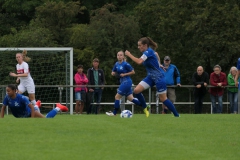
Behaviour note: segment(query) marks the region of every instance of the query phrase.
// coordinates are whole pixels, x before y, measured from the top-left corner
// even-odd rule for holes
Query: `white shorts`
[[[18,87],[19,92],[24,93],[26,90],[28,93],[29,94],[34,94],[35,92],[35,86],[33,82],[23,83],[20,82],[19,86]]]

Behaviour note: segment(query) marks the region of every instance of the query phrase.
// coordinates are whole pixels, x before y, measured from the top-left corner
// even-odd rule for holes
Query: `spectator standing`
[[[206,72],[204,70],[202,66],[198,66],[197,68],[197,72],[194,73],[192,79],[194,87],[195,85],[194,92],[195,102],[194,106],[195,110],[195,114],[200,114],[202,113],[202,109],[203,99],[207,91],[207,88],[206,88],[209,82],[209,74]]]
[[[238,110],[238,89],[239,88],[235,87],[235,77],[237,76],[238,70],[234,65],[233,67],[231,67],[230,71],[227,77],[228,85],[233,87],[229,87],[227,88],[228,92],[228,96],[230,104],[231,109],[231,113],[237,114]]]
[[[181,86],[180,75],[179,71],[175,65],[173,64],[171,64],[171,60],[169,56],[165,56],[163,65],[165,72],[165,77],[167,88],[167,96],[169,100],[170,100],[173,104],[176,100],[175,88],[170,86],[173,86],[175,84],[180,87]],[[168,110],[168,109],[163,103],[162,108],[162,114],[166,114]]]
[[[76,102],[75,109],[76,115],[78,114],[82,114],[84,108],[84,104],[86,101],[86,97],[87,87],[84,87],[80,86],[75,88],[75,98]],[[77,72],[74,77],[74,78],[76,85],[87,85],[88,81],[88,80],[87,76],[83,73],[83,65],[78,65],[77,68]]]
[[[100,109],[100,104],[102,96],[103,88],[105,87],[99,87],[99,85],[105,85],[105,77],[104,72],[103,70],[99,68],[99,59],[97,58],[96,57],[93,61],[93,67],[88,69],[87,73],[88,79],[89,80],[88,85],[95,85],[95,87],[91,87],[87,88],[89,89],[88,99],[91,104],[92,103],[94,102],[98,104],[94,106],[95,114],[99,114],[98,113]],[[88,114],[92,113],[93,105],[89,104],[88,110],[87,113]]]
[[[210,93],[211,102],[212,102],[213,113],[222,113],[222,99],[224,91],[224,85],[225,87],[227,85],[227,81],[226,74],[222,72],[221,71],[221,67],[219,65],[215,65],[213,69],[214,73],[213,71],[210,75],[210,85],[214,86],[215,87],[211,87],[209,91]],[[216,105],[216,101],[218,101],[218,108]]]

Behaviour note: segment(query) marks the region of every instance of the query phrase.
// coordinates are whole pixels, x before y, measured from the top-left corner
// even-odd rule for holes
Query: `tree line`
[[[197,66],[202,65],[208,73],[212,73],[212,67],[217,64],[221,66],[223,71],[227,73],[232,65],[236,66],[236,61],[240,54],[240,1],[236,0],[231,0],[227,1],[221,0],[133,0],[59,0],[35,0],[29,1],[7,0],[0,0],[0,47],[74,47],[74,67],[80,64],[84,65],[85,70],[91,66],[92,60],[96,57],[100,59],[100,67],[105,71],[106,75],[107,84],[113,84],[117,81],[110,74],[113,65],[117,59],[116,55],[119,50],[129,50],[139,58],[141,54],[137,48],[137,40],[143,36],[148,36],[158,43],[158,47],[157,51],[162,59],[167,55],[171,56],[171,61],[177,66],[181,74],[182,84],[191,84],[192,73],[196,71]],[[128,60],[133,66],[137,74],[133,76],[133,82],[139,82],[146,74],[143,67],[135,65],[131,60]],[[5,60],[1,58],[1,63]]]

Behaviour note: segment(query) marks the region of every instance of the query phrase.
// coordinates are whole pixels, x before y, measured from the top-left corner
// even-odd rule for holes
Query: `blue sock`
[[[54,118],[55,116],[58,112],[56,109],[54,109],[50,111],[46,116],[46,118]]]
[[[172,102],[168,99],[167,99],[162,103],[166,106],[167,106],[170,111],[173,112],[173,113],[175,117],[179,117],[179,115],[176,109],[175,108],[175,107]]]
[[[132,100],[133,103],[139,106],[141,106],[141,104],[139,100],[135,98]]]
[[[116,115],[120,107],[120,100],[115,100],[114,109],[113,114]]]
[[[167,115],[168,110],[165,108],[164,107],[164,111]]]
[[[140,103],[143,108],[146,108],[146,103],[142,93],[138,93],[140,94],[136,94],[135,93],[136,97]]]

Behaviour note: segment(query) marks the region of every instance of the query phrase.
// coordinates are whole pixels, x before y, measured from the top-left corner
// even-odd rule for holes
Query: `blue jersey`
[[[140,57],[144,60],[143,64],[145,67],[147,71],[147,74],[151,77],[156,77],[156,75],[161,78],[165,77],[164,76],[164,73],[162,69],[160,68],[158,60],[154,50],[153,50],[150,48],[149,48],[145,51],[144,51],[142,56]]]
[[[112,70],[114,72],[115,72],[120,75],[120,74],[125,73],[132,72],[130,71],[134,70],[130,64],[125,61],[121,62],[123,63],[116,62]],[[120,77],[120,83],[124,82],[128,82],[132,83],[132,81],[129,75],[122,77]]]
[[[23,117],[30,117],[31,115],[31,109],[27,106],[31,103],[30,102],[25,96],[20,94],[16,94],[16,98],[15,99],[11,99],[8,95],[6,95],[3,101],[3,105],[9,107],[13,115],[18,118]]]
[[[238,58],[237,67],[238,71],[240,71],[240,58]],[[240,91],[240,78],[239,80],[238,83],[239,81],[238,88]]]
[[[150,48],[149,48],[145,51],[144,51],[142,56],[140,57],[144,60],[143,64],[145,67],[147,71],[147,77],[146,77],[141,81],[143,81],[149,85],[149,87],[153,87],[155,84],[156,86],[158,94],[159,93],[165,92],[167,88],[166,89],[166,84],[164,76],[164,71],[160,68],[158,60],[154,50],[153,50]],[[146,87],[148,86],[143,86]]]

